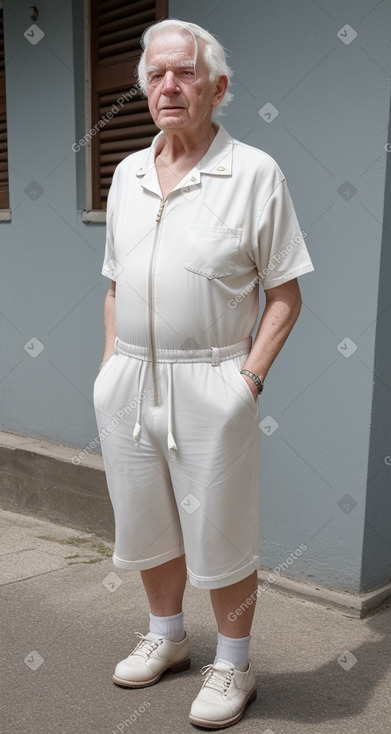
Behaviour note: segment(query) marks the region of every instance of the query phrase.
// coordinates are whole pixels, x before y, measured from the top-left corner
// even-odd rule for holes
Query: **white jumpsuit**
[[[122,569],[149,569],[185,553],[190,583],[202,588],[218,588],[241,581],[258,567],[259,475],[260,438],[258,404],[240,373],[251,347],[251,334],[257,320],[259,284],[270,289],[313,269],[282,172],[270,155],[232,139],[221,125],[206,155],[163,201],[154,162],[162,133],[155,138],[150,148],[126,157],[116,169],[108,198],[106,251],[102,273],[116,282],[116,351],[95,379],[94,401],[109,492],[114,510],[116,530],[114,564]]]

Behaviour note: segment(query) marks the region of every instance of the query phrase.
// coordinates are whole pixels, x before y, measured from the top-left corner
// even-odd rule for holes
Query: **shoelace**
[[[138,632],[135,632],[135,635],[139,637],[140,641],[130,655],[138,654],[142,657],[149,657],[157,648],[163,640],[163,638],[158,641],[152,640],[148,638],[144,635]]]
[[[207,686],[216,690],[221,693],[226,693],[232,681],[234,673],[234,668],[227,671],[215,668],[213,664],[205,666],[201,669],[202,675],[207,675],[203,685],[203,688]]]

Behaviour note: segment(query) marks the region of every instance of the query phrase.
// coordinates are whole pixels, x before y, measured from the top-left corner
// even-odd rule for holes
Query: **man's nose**
[[[164,77],[161,91],[166,95],[170,95],[178,91],[178,86],[175,75],[172,71],[168,70],[165,73]]]

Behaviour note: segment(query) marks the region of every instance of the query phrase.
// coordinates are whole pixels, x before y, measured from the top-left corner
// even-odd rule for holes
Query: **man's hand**
[[[253,394],[253,395],[255,402],[258,398],[259,392],[258,393],[258,388],[255,382],[251,378],[246,375],[241,375],[241,376],[247,383]]]

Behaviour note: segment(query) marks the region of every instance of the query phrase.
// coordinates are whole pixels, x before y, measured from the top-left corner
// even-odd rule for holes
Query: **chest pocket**
[[[210,279],[222,277],[230,275],[234,272],[236,260],[242,237],[242,229],[234,229],[226,227],[194,226],[188,227],[184,255],[184,267],[188,270]]]

